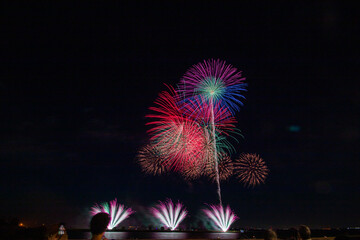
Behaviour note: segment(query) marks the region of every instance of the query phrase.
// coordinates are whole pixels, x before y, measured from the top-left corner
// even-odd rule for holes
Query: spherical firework
[[[180,106],[176,101],[176,93],[172,88],[170,92],[165,91],[159,94],[159,98],[155,101],[156,107],[149,108],[154,112],[146,116],[152,120],[147,124],[153,127],[148,131],[151,136],[152,143],[161,153],[164,157],[164,164],[176,171],[180,171],[185,167],[196,166],[197,164],[201,164],[202,158],[197,157],[201,154],[200,150],[204,141],[203,130],[198,123],[184,116]]]
[[[233,163],[229,155],[228,155],[224,153],[218,155],[218,165],[219,177],[220,181],[224,181],[229,179],[230,176],[232,176],[234,167]],[[216,181],[216,175],[214,163],[211,163],[207,165],[206,169],[206,173],[209,178],[214,182]]]
[[[256,154],[251,154],[247,153],[249,154],[241,154],[240,158],[235,161],[234,166],[235,173],[241,182],[246,186],[250,186],[254,187],[254,186],[264,182],[269,171],[268,167],[265,164],[264,160],[261,158]]]
[[[168,171],[168,169],[164,162],[165,161],[164,156],[156,147],[150,144],[147,145],[140,149],[137,156],[137,160],[141,167],[143,172],[153,175],[159,175],[164,173]]]
[[[192,98],[193,96],[200,95],[214,103],[220,102],[226,105],[233,113],[233,110],[239,110],[239,105],[242,105],[241,99],[245,97],[240,93],[246,90],[245,78],[242,77],[241,72],[237,71],[237,69],[228,64],[224,61],[211,59],[210,60],[204,61],[192,66],[184,75],[179,85],[179,92],[182,93],[185,98]]]

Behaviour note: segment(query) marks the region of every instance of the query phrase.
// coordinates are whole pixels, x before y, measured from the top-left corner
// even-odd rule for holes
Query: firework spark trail
[[[160,220],[164,225],[172,230],[172,231],[176,229],[181,222],[183,221],[187,214],[186,210],[180,202],[178,202],[175,207],[171,199],[169,199],[165,202],[158,201],[160,203],[151,209],[154,216]]]
[[[220,205],[222,206],[222,202],[221,191],[219,174],[218,167],[217,149],[216,140],[214,118],[214,112],[213,101],[211,98],[210,102],[211,108],[211,119],[212,135],[213,141],[214,155],[214,159],[216,175],[216,180],[218,188],[217,191]]]
[[[243,182],[245,186],[249,187],[250,186],[254,187],[254,186],[265,182],[265,180],[269,172],[269,170],[264,161],[259,155],[255,154],[251,154],[247,153],[249,154],[241,154],[240,158],[235,161],[234,163],[234,167],[235,173],[241,182]]]
[[[208,217],[214,222],[214,224],[224,232],[226,232],[234,221],[238,218],[232,211],[229,206],[227,206],[225,212],[222,205],[217,205],[219,206],[213,205],[209,205],[210,209],[203,209],[203,210]]]
[[[118,204],[117,203],[117,199],[110,201],[110,205],[106,202],[100,205],[96,204],[91,209],[91,215],[95,215],[100,212],[104,212],[109,214],[111,216],[111,220],[107,228],[110,230],[114,228],[132,214],[135,212],[130,208],[126,209],[125,209],[124,205]]]

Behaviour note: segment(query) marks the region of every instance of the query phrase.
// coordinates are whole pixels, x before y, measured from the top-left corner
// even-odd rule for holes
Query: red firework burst
[[[250,186],[254,187],[254,186],[265,182],[265,180],[269,172],[269,170],[264,161],[259,155],[255,154],[251,154],[247,153],[249,154],[241,154],[240,158],[235,161],[234,166],[235,173],[239,179],[244,185],[249,187]]]
[[[224,153],[218,155],[218,166],[219,176],[219,180],[222,181],[228,180],[230,176],[232,176],[234,168],[234,165],[229,155],[228,155]],[[213,161],[212,163],[208,164],[206,168],[206,173],[209,178],[214,182],[216,181],[216,173],[214,163]]]
[[[150,144],[147,145],[140,149],[137,156],[137,160],[141,167],[142,171],[148,174],[157,175],[163,174],[164,173],[168,171],[167,167],[164,164],[165,159],[158,149],[154,146]]]
[[[163,163],[175,171],[180,171],[186,167],[193,167],[201,163],[203,159],[198,157],[201,153],[201,147],[204,141],[204,137],[203,130],[197,122],[187,118],[184,114],[176,100],[178,98],[177,93],[171,87],[169,92],[165,91],[160,93],[158,99],[155,101],[156,107],[149,108],[154,112],[146,116],[152,120],[146,125],[151,125],[152,127],[148,132],[151,136],[152,143],[161,153],[165,159]]]

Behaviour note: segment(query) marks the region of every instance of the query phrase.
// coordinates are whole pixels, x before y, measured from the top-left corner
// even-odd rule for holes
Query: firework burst
[[[160,220],[162,224],[163,224],[172,231],[176,229],[181,222],[183,221],[187,214],[186,210],[180,202],[178,202],[175,207],[171,199],[169,199],[165,202],[163,202],[159,201],[159,204],[152,208],[151,210],[154,216]]]
[[[224,153],[218,155],[218,161],[219,161],[218,165],[219,177],[220,181],[224,181],[229,179],[230,176],[232,176],[234,167],[233,163],[229,155],[228,155]],[[207,176],[214,182],[216,181],[216,175],[215,168],[213,163],[212,163],[207,166],[206,171]]]
[[[183,94],[184,97],[188,99],[198,95],[203,96],[205,99],[213,101],[215,103],[221,103],[228,107],[233,113],[233,110],[239,110],[239,105],[243,105],[241,101],[244,97],[240,92],[246,91],[246,84],[244,83],[245,79],[238,70],[225,62],[225,61],[209,59],[192,66],[184,75],[179,86],[179,92]]]
[[[130,216],[134,212],[131,208],[125,209],[124,205],[119,204],[117,203],[117,199],[110,201],[110,205],[106,202],[100,205],[96,204],[91,209],[91,215],[95,215],[100,212],[104,212],[109,214],[111,216],[111,220],[107,228],[110,230],[114,228],[123,221]]]
[[[186,117],[180,107],[176,100],[178,98],[176,93],[171,87],[169,92],[165,91],[159,94],[159,98],[155,101],[156,107],[149,108],[154,112],[146,116],[152,120],[146,125],[151,125],[152,127],[148,132],[151,136],[150,140],[155,147],[159,150],[164,157],[163,164],[175,171],[180,171],[189,166],[195,166],[198,164],[202,164],[202,158],[199,158],[201,146],[203,145],[204,139],[202,127],[196,122]]]
[[[218,134],[222,134],[229,135],[229,132],[235,131],[235,125],[237,122],[235,118],[231,113],[226,107],[221,105],[221,102],[210,105],[208,101],[204,97],[200,96],[195,97],[184,101],[185,104],[182,105],[182,110],[187,117],[199,123],[202,127],[211,125],[212,117],[212,110],[214,115],[214,120],[213,118],[215,129]]]
[[[255,154],[251,154],[247,153],[249,154],[241,154],[240,158],[235,161],[234,166],[235,173],[239,179],[244,185],[249,187],[250,186],[254,187],[254,186],[265,182],[265,180],[269,172],[269,170],[264,161],[259,155]]]
[[[151,144],[149,144],[140,149],[137,156],[137,160],[141,167],[143,172],[153,175],[159,175],[164,173],[168,171],[168,169],[164,162],[165,161],[164,156],[156,147]]]
[[[224,232],[226,232],[234,221],[238,218],[228,206],[224,210],[223,206],[219,205],[209,205],[210,209],[203,209],[204,213],[211,219],[216,226]]]

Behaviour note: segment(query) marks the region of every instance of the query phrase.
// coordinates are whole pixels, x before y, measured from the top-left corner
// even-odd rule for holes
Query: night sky
[[[235,158],[242,152],[259,153],[271,169],[266,184],[250,189],[245,188],[234,178],[222,184],[223,202],[231,206],[240,218],[233,226],[244,227],[289,227],[301,224],[317,227],[327,226],[336,227],[360,225],[360,161],[360,103],[359,18],[356,6],[344,1],[236,1],[140,2],[132,1],[96,2],[24,2],[10,1],[1,3],[0,38],[1,52],[0,91],[0,219],[10,219],[16,217],[30,226],[63,221],[70,227],[88,227],[88,211],[92,204],[116,199],[138,211],[123,225],[149,223],[149,218],[144,212],[157,201],[169,197],[183,202],[190,212],[186,224],[196,224],[200,219],[200,210],[204,203],[217,203],[216,185],[205,178],[188,183],[175,173],[156,177],[143,174],[135,159],[137,152],[148,140],[145,115],[160,91],[166,90],[164,83],[175,86],[188,68],[204,59],[221,58],[241,70],[249,83],[244,106],[236,117],[244,138],[237,143]]]

